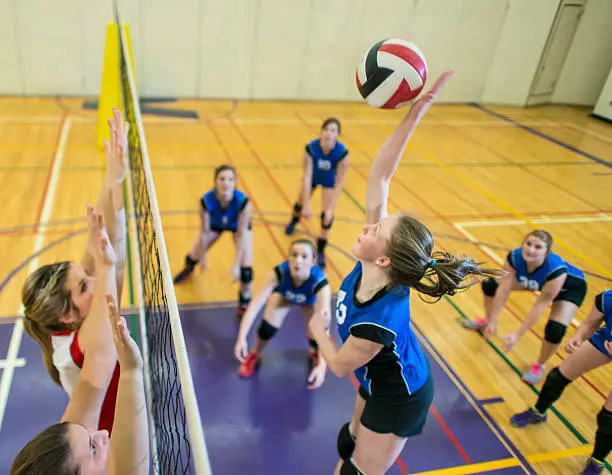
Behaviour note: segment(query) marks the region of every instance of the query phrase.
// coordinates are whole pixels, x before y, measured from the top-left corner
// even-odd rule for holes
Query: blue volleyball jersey
[[[595,304],[597,309],[604,314],[604,325],[612,330],[612,290],[607,290],[597,296],[595,300]]]
[[[300,286],[296,288],[290,273],[289,261],[285,261],[274,268],[277,277],[278,283],[273,292],[279,292],[286,301],[294,305],[301,306],[313,305],[316,300],[316,295],[321,288],[328,284],[327,278],[323,270],[317,265],[312,266],[309,278]]]
[[[248,198],[245,193],[238,190],[234,190],[234,195],[227,208],[223,208],[216,194],[214,188],[202,196],[201,201],[203,208],[210,214],[210,225],[211,229],[215,229],[236,231],[238,226],[238,220],[240,212],[244,209],[248,202]]]
[[[351,336],[367,339],[384,345],[382,350],[367,364],[355,370],[355,375],[363,388],[374,397],[389,399],[400,399],[415,392],[425,384],[429,375],[429,366],[411,327],[410,316],[410,288],[401,286],[388,290],[382,290],[366,303],[358,302],[355,295],[362,276],[362,266],[359,262],[341,284],[336,303],[336,320],[340,337],[344,343]]]
[[[582,279],[584,280],[584,275],[582,271],[574,266],[566,262],[559,256],[553,253],[549,253],[543,264],[530,274],[527,269],[527,265],[522,255],[522,248],[516,248],[508,254],[507,261],[514,270],[517,282],[527,289],[534,291],[541,291],[546,282],[566,273],[570,276]]]
[[[612,290],[607,290],[600,294],[595,299],[595,305],[598,310],[603,313],[603,326],[595,332],[593,334],[589,340],[601,353],[612,359],[612,356],[605,347],[605,342],[612,341]]]
[[[315,139],[306,145],[306,151],[312,158],[312,186],[320,185],[324,187],[335,187],[336,170],[338,163],[345,158],[348,153],[347,149],[341,142],[337,141],[333,150],[327,155],[324,154],[320,144],[320,139]]]

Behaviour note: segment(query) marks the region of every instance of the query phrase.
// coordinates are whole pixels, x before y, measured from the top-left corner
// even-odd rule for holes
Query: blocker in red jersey
[[[424,55],[413,43],[400,39],[387,39],[374,44],[365,54],[357,67],[356,80],[358,90],[367,103],[377,108],[390,109],[396,109],[405,105],[418,96],[425,84],[427,76],[427,63]]]

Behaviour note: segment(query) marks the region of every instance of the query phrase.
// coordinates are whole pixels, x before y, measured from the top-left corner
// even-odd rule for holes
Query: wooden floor
[[[584,319],[596,294],[612,286],[612,253],[608,242],[612,231],[612,169],[603,162],[612,158],[612,126],[587,117],[589,110],[563,107],[516,108],[453,105],[433,107],[417,130],[391,186],[390,210],[403,209],[417,214],[432,228],[439,247],[498,264],[534,225],[549,230],[555,238],[555,251],[588,273],[589,293],[576,321]],[[328,276],[335,291],[353,264],[347,252],[361,229],[367,172],[375,153],[403,112],[382,112],[363,105],[336,103],[279,103],[180,101],[159,106],[198,111],[198,121],[147,115],[145,127],[172,271],[178,271],[198,229],[198,198],[213,185],[213,167],[226,162],[238,167],[240,188],[251,197],[255,215],[255,284],[284,257],[290,240],[282,234],[298,189],[304,143],[316,136],[323,118],[336,115],[342,122],[342,140],[352,153],[345,192],[339,202],[330,238]],[[79,259],[85,244],[85,204],[95,200],[103,175],[103,154],[94,148],[96,112],[82,110],[82,99],[34,99],[0,98],[0,239],[2,290],[0,316],[19,315],[21,286],[30,268],[59,259]],[[566,420],[552,414],[549,424],[523,431],[511,428],[508,417],[535,401],[535,391],[521,383],[518,375],[536,356],[543,336],[544,317],[510,354],[502,353],[500,338],[518,327],[534,300],[530,295],[513,295],[500,321],[498,336],[489,345],[478,335],[461,330],[457,318],[482,315],[481,291],[473,290],[430,306],[414,298],[414,321],[477,399],[503,398],[503,402],[486,407],[492,418],[541,474],[580,473],[594,437],[596,414],[612,387],[612,366],[593,372],[571,386],[556,407]],[[227,235],[209,252],[209,272],[196,275],[193,283],[175,289],[180,303],[234,300],[238,288],[229,279],[234,246]],[[298,230],[315,235],[320,227],[316,217]],[[317,217],[320,200],[316,193],[312,214]],[[557,365],[565,353],[559,353],[550,364]],[[448,473],[477,473],[485,469],[474,470]]]

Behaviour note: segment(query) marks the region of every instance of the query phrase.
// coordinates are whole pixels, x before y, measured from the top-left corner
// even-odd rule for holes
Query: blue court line
[[[494,397],[496,398],[491,398],[479,400],[476,401],[478,405],[482,407],[482,406],[491,404],[502,403],[505,401],[502,397]]]
[[[438,363],[443,370],[452,376],[456,381],[456,385],[469,396],[468,400],[474,401],[484,417],[497,431],[497,437],[503,440],[510,450],[512,454],[520,461],[530,474],[537,475],[537,473],[520,451],[513,443],[502,429],[488,412],[477,402],[479,401],[465,384],[435,347],[416,323],[412,320],[413,327],[420,340],[424,343],[427,350],[439,359]]]
[[[582,150],[553,137],[528,126],[522,124],[504,115],[494,111],[484,106],[474,103],[470,103],[470,105],[488,114],[513,124],[522,129],[562,147],[568,150],[572,151],[608,168],[612,168],[612,163]]]

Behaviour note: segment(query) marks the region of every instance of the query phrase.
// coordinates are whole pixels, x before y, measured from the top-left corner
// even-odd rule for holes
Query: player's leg
[[[337,438],[337,449],[340,459],[340,460],[336,467],[335,473],[340,473],[339,471],[345,461],[349,460],[353,455],[356,444],[356,434],[360,426],[360,420],[363,413],[367,398],[369,397],[365,391],[360,387],[359,391],[356,397],[353,414],[350,422],[346,422],[340,429]]]
[[[220,232],[211,230],[199,233],[194,242],[191,249],[185,258],[184,268],[175,276],[174,281],[175,284],[179,284],[183,282],[191,276],[196,266],[200,260],[205,259],[205,254],[220,237]],[[201,266],[205,269],[205,264]]]
[[[249,377],[255,372],[261,361],[262,352],[269,342],[276,334],[278,330],[282,325],[290,309],[286,302],[280,293],[274,292],[269,298],[264,311],[264,317],[259,325],[255,340],[255,344],[253,348],[249,353],[245,361],[240,364],[238,371],[240,376],[245,377]]]
[[[252,291],[253,271],[252,267],[253,263],[253,234],[251,229],[248,229],[243,236],[243,252],[240,264],[240,281],[238,297],[238,315],[240,319],[245,312],[251,300]],[[234,233],[234,243],[237,244],[237,237]]]
[[[556,352],[564,337],[571,322],[584,301],[587,291],[586,281],[568,275],[562,292],[555,300],[552,305],[550,315],[544,331],[544,338],[539,356],[536,362],[534,362],[529,370],[523,375],[522,379],[529,384],[537,384],[546,373],[546,363],[552,355]]]
[[[320,267],[325,268],[326,264],[325,255],[325,249],[327,245],[329,233],[333,222],[334,212],[335,211],[332,207],[332,203],[334,194],[334,188],[329,188],[323,187],[321,198],[322,203],[321,224],[321,228],[320,235],[317,240],[317,247],[318,257],[317,262]]]
[[[582,475],[597,475],[603,473],[604,467],[604,461],[612,450],[612,390],[597,417],[597,428],[594,447],[592,454],[587,463]]]
[[[610,362],[610,358],[600,350],[590,341],[584,341],[582,345],[561,362],[559,366],[552,369],[548,374],[537,401],[534,406],[523,412],[516,414],[511,418],[511,422],[514,426],[522,428],[532,424],[545,422],[547,418],[546,413],[553,403],[559,399],[567,386],[581,375]]]

